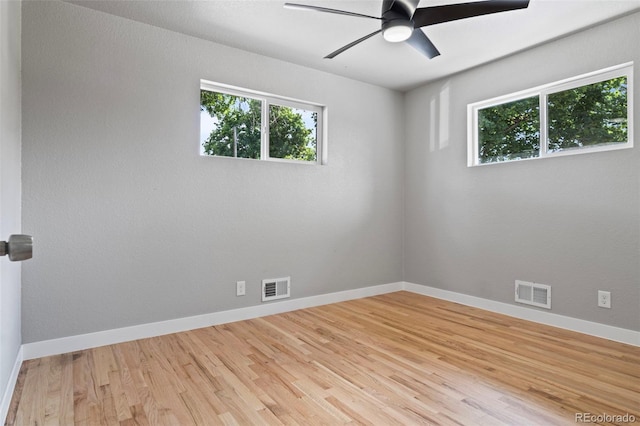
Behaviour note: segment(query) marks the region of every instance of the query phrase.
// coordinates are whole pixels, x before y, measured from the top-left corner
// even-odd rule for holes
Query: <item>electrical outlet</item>
[[[246,282],[244,281],[237,281],[236,284],[236,295],[239,296],[244,296],[246,293]]]
[[[607,308],[611,308],[611,293],[608,291],[598,291],[598,306],[600,307]]]

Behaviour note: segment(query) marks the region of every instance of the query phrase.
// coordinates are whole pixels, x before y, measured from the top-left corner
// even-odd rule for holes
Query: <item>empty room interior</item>
[[[640,0],[478,0],[306,0],[117,1],[103,0],[0,0],[0,280],[0,419],[7,425],[373,424],[496,425],[631,424],[640,421],[640,174],[638,68],[640,61]]]

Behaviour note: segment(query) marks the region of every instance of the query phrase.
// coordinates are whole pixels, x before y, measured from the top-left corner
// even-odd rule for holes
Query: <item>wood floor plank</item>
[[[50,358],[49,375],[47,382],[46,401],[44,417],[44,425],[55,425],[60,423],[59,416],[62,398],[61,396],[62,360],[60,357]]]
[[[574,425],[576,413],[631,415],[640,423],[640,348],[533,323],[482,310],[406,292],[399,292],[259,318],[23,362],[5,425],[263,425],[356,424],[379,425],[408,424],[461,425]]]

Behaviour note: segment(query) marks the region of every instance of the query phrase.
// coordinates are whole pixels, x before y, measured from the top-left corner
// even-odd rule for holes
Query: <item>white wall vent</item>
[[[266,279],[262,281],[262,302],[278,299],[287,298],[290,296],[290,277],[283,277],[285,278]]]
[[[544,308],[551,309],[551,287],[548,285],[515,280],[515,301],[521,303],[527,304]]]

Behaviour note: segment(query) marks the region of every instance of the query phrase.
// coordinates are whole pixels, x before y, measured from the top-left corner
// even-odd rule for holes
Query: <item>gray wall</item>
[[[405,281],[426,285],[512,304],[515,279],[552,285],[552,312],[573,317],[636,330],[640,329],[640,146],[640,99],[637,88],[634,92],[636,133],[634,149],[501,164],[471,168],[466,167],[467,139],[467,104],[635,60],[636,87],[640,69],[640,14],[635,14],[411,91],[406,97],[407,129],[405,186],[406,198],[405,227]],[[612,309],[597,308],[597,289],[612,291]]]
[[[21,95],[20,91],[21,83],[20,67],[21,7],[20,2],[8,2],[0,1],[0,239],[5,240],[12,234],[19,234],[21,230],[21,168]],[[0,404],[1,402],[21,344],[21,263],[11,263],[3,256],[0,260]],[[3,422],[4,417],[0,412],[0,418]]]
[[[37,239],[37,253],[23,270],[23,343],[31,342],[260,304],[260,279],[291,275],[293,299],[402,280],[403,143],[402,94],[237,50],[61,2],[28,2],[23,5],[23,228]],[[199,83],[200,78],[325,104],[329,113],[328,166],[319,166],[199,157]],[[235,280],[247,280],[247,297],[235,297]]]

